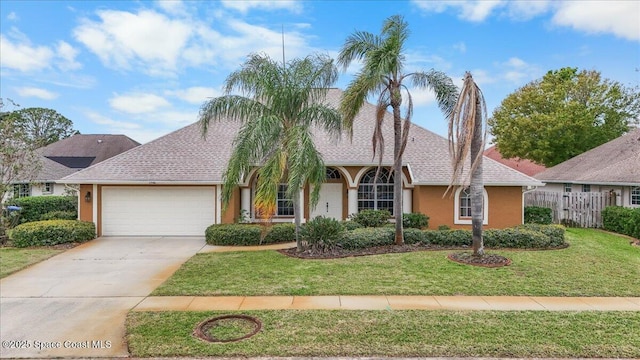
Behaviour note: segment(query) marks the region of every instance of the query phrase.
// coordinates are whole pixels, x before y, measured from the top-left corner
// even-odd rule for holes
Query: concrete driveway
[[[0,280],[0,338],[2,342],[0,357],[40,357],[44,358],[61,357],[124,357],[129,356],[124,338],[125,332],[124,322],[126,314],[172,274],[187,260],[205,246],[204,238],[148,237],[111,237],[97,239],[65,252],[34,266]]]

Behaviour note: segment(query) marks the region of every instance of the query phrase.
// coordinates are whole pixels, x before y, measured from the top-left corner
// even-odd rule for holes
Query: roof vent
[[[101,139],[99,139],[97,140],[98,144],[100,144],[104,141]]]

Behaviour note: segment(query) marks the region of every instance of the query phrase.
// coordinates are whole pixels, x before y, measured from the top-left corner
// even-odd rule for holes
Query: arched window
[[[464,188],[458,188],[455,193],[454,218],[454,224],[471,224],[471,202],[470,187]],[[488,195],[485,188],[483,190],[483,224],[486,225],[488,224]]]
[[[326,179],[329,180],[336,180],[341,179],[341,175],[339,171],[336,169],[331,167],[327,167],[326,170]]]
[[[390,174],[389,169],[381,169],[374,187],[375,174],[377,169],[375,168],[370,170],[363,175],[358,188],[358,211],[371,209],[372,210],[387,210],[393,215],[394,194],[393,192],[394,176]]]

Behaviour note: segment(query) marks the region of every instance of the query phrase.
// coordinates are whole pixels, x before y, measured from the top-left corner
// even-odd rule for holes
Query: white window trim
[[[42,184],[42,193],[45,194],[53,194],[54,192],[54,183],[52,182],[46,182]],[[49,190],[46,190],[47,184],[49,184]]]
[[[461,225],[468,225],[472,224],[472,218],[460,218],[460,195],[464,189],[464,187],[460,187],[455,191],[454,202],[454,224]],[[483,187],[483,225],[488,225],[488,195],[487,191]]]
[[[640,191],[640,186],[632,186],[631,188],[630,186],[629,199],[629,204],[632,206],[640,205],[640,203],[635,203],[633,202],[634,192],[635,189],[639,189],[637,190]]]

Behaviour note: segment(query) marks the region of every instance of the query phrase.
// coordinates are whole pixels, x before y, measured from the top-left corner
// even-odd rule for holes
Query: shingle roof
[[[529,160],[525,159],[515,158],[505,159],[495,146],[492,146],[484,151],[485,156],[505,165],[511,168],[521,172],[529,176],[532,176],[545,170],[545,166],[537,164]]]
[[[232,149],[232,142],[239,128],[239,123],[228,120],[211,124],[206,140],[202,137],[199,124],[195,123],[65,178],[62,182],[71,183],[187,183],[191,184],[204,183],[221,183],[223,174]],[[375,116],[375,105],[366,103],[354,120],[353,135],[351,142],[346,134],[339,139],[334,139],[321,130],[314,131],[314,141],[327,166],[377,165],[378,160],[373,158],[371,141]],[[414,124],[411,128],[409,139],[403,161],[411,169],[414,184],[448,185],[452,171],[448,151],[448,140]],[[542,185],[538,181],[485,157],[484,167],[485,183],[497,185]],[[391,114],[387,113],[384,126],[385,146],[383,164],[388,165],[392,164],[393,148],[393,123]],[[327,103],[337,108],[342,94],[339,89],[332,89],[328,94]]]
[[[620,137],[581,154],[546,170],[534,177],[545,182],[564,183],[640,185],[640,128],[637,128]]]

